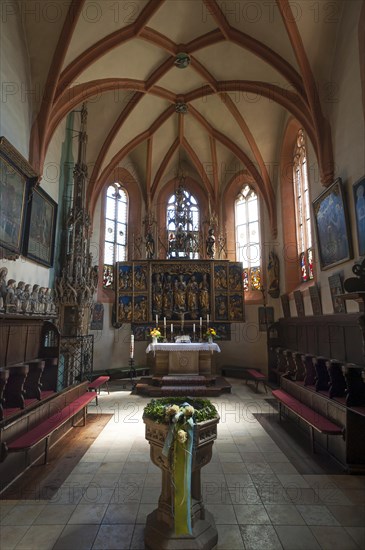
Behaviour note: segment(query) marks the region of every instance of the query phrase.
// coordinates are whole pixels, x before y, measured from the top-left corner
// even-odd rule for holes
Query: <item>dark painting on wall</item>
[[[289,300],[289,296],[287,294],[283,294],[282,296],[281,294],[281,301],[284,318],[290,318],[291,316]]]
[[[0,137],[0,257],[5,258],[14,259],[22,253],[27,212],[28,200],[28,192],[34,185],[37,179],[36,175],[28,163],[20,154],[4,137]]]
[[[42,189],[38,187],[31,192],[29,209],[27,219],[27,226],[25,238],[24,254],[29,258],[43,265],[50,267],[53,265],[54,250],[56,226],[57,208],[56,202]]]
[[[331,297],[333,305],[333,309],[334,313],[346,313],[345,300],[341,296],[343,293],[343,286],[341,278],[339,274],[335,274],[328,278]]]
[[[317,284],[315,284],[309,287],[309,291],[311,302],[313,313],[314,316],[322,315],[322,308],[320,292],[319,287]]]
[[[272,325],[274,322],[274,309],[275,308],[271,307],[260,306],[258,309],[258,314],[259,330],[260,332],[264,331],[265,332],[267,330],[268,326]]]
[[[302,292],[299,290],[293,292],[296,306],[297,312],[298,317],[304,317],[305,315],[305,311],[303,297]]]
[[[325,270],[352,258],[352,245],[347,212],[347,207],[343,187],[339,177],[329,188],[313,201],[314,220],[316,232],[321,269]]]
[[[103,330],[104,312],[104,307],[102,303],[95,303],[93,309],[92,316],[90,324],[90,330]]]
[[[355,211],[356,224],[358,243],[358,250],[360,256],[365,256],[365,176],[354,184],[353,188]]]

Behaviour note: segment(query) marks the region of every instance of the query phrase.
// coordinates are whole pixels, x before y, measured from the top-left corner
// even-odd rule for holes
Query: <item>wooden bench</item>
[[[249,379],[251,379],[255,381],[255,388],[256,394],[258,391],[258,385],[261,381],[263,383],[265,391],[267,394],[266,380],[266,376],[261,372],[255,369],[246,369],[245,372],[248,376],[246,379],[246,385]]]
[[[88,391],[95,391],[96,393],[96,405],[98,405],[98,393],[100,396],[101,387],[105,385],[108,394],[110,393],[108,383],[110,379],[110,376],[100,376],[88,384]]]
[[[327,435],[344,435],[344,429],[298,400],[291,395],[280,389],[272,391],[272,395],[279,401],[279,420],[281,420],[282,414],[282,405],[296,415],[302,420],[308,424],[310,428],[310,432],[312,452],[315,452],[314,445],[314,430]]]
[[[75,416],[81,411],[83,411],[83,427],[86,423],[86,417],[87,405],[97,396],[93,393],[87,392],[79,397],[26,432],[8,443],[4,443],[6,452],[13,452],[28,451],[37,444],[45,440],[44,460],[44,464],[47,464],[48,453],[50,446],[50,441],[52,434],[69,420],[72,419],[72,426],[74,427],[73,421]]]

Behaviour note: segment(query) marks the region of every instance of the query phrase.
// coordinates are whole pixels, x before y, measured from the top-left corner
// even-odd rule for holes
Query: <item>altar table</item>
[[[213,352],[221,352],[219,346],[215,343],[158,343],[156,344],[151,344],[146,348],[146,353],[150,353],[150,359],[153,364],[153,374],[156,376],[177,375],[181,376],[204,375],[212,375],[212,358]]]

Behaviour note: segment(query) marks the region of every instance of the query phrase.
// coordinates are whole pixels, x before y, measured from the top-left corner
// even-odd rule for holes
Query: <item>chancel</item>
[[[365,548],[365,356],[365,262],[364,212],[365,182],[365,6],[363,0],[320,2],[276,0],[269,2],[202,0],[145,0],[48,2],[8,0],[1,5],[0,200],[0,445],[1,547],[8,548],[83,548],[173,548],[174,491],[165,484],[173,472],[164,459],[181,445],[202,462],[185,467],[194,482],[186,487],[192,510],[183,527],[191,536],[188,548],[340,548],[346,550]],[[49,494],[26,506],[27,494],[34,495],[35,487],[65,490],[71,484],[75,489],[69,501],[63,494],[57,504]],[[142,419],[142,409],[156,398],[166,413],[158,430]],[[184,419],[183,433],[173,439],[172,419]],[[203,418],[209,399],[218,407],[218,416]],[[210,444],[190,439],[195,428]],[[187,399],[196,400],[196,412],[189,417]],[[212,420],[215,428],[196,424]],[[168,441],[159,447],[161,432]],[[88,497],[98,487],[93,503]]]

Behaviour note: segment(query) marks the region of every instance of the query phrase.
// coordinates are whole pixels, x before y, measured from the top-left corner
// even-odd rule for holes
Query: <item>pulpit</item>
[[[157,344],[151,344],[146,348],[146,353],[149,353],[149,358],[152,363],[153,372],[154,376],[212,376],[212,363],[213,353],[222,351],[216,343],[159,343]]]

